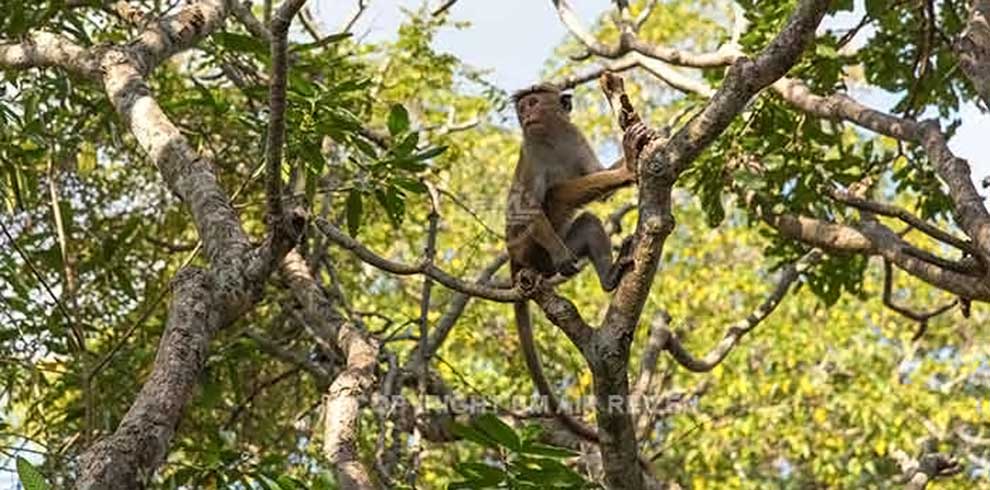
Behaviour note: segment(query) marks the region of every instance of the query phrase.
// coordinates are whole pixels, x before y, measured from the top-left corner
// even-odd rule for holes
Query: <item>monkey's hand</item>
[[[658,137],[658,134],[641,121],[638,121],[627,128],[623,136],[623,154],[625,166],[629,171],[638,176],[638,159],[643,149],[652,141]]]
[[[568,277],[575,275],[579,272],[577,265],[578,260],[569,250],[567,253],[553,258],[553,266],[556,271],[563,276]]]

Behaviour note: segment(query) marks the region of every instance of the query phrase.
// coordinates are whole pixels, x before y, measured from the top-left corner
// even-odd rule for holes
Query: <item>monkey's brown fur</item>
[[[521,269],[533,269],[548,277],[556,274],[571,275],[577,272],[576,262],[586,256],[594,266],[603,290],[612,291],[631,262],[627,252],[632,242],[625,243],[618,259],[612,262],[611,243],[602,223],[593,213],[585,212],[574,219],[575,211],[589,203],[636,181],[636,158],[640,150],[654,135],[643,123],[629,127],[623,138],[623,158],[610,168],[602,166],[585,137],[569,118],[570,98],[553,85],[541,84],[515,93],[513,100],[524,138],[507,201],[506,224],[507,246],[513,278]],[[535,347],[527,302],[514,304],[517,327],[527,367],[538,391],[561,421],[574,432],[589,440],[597,440],[597,433],[559,410],[559,404],[544,375]]]

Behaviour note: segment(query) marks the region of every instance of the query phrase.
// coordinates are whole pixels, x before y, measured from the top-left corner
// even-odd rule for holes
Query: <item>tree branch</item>
[[[156,469],[164,460],[185,406],[191,398],[207,358],[209,342],[224,322],[216,310],[212,283],[208,275],[200,270],[187,268],[179,271],[172,282],[173,297],[169,310],[164,331],[150,376],[114,433],[91,446],[81,456],[80,476],[75,487],[80,490],[127,490],[144,487]]]
[[[985,110],[990,110],[990,0],[971,0],[970,13],[965,29],[957,41],[955,47],[958,55],[961,68],[970,80],[983,102]]]
[[[295,298],[302,306],[303,316],[306,322],[322,335],[334,340],[336,345],[343,353],[346,360],[346,367],[332,383],[325,397],[324,416],[324,454],[334,466],[335,474],[342,489],[372,489],[370,477],[358,458],[357,445],[357,427],[361,404],[365,402],[376,381],[375,371],[379,347],[377,343],[344,319],[334,308],[311,274],[304,259],[294,250],[283,259],[281,272]]]
[[[359,242],[348,236],[324,219],[320,218],[315,222],[318,229],[333,242],[356,255],[359,259],[384,271],[399,275],[406,275],[425,274],[446,287],[462,293],[499,302],[509,303],[518,301],[524,297],[514,288],[510,289],[491,288],[476,283],[472,283],[456,278],[425,261],[417,265],[410,265],[392,261],[377,255]]]
[[[89,50],[60,35],[46,32],[32,32],[23,40],[18,42],[4,41],[0,40],[0,68],[9,69],[20,69],[58,67],[76,75],[89,79],[95,79],[99,77],[99,57],[97,52]]]
[[[844,204],[879,215],[897,218],[907,224],[937,240],[955,247],[962,251],[976,255],[976,251],[969,242],[960,239],[917,217],[905,209],[892,205],[880,203],[861,198],[847,191],[832,189],[829,193],[830,197]]]
[[[279,251],[274,254],[279,259],[289,250],[301,233],[302,223],[297,226],[285,223],[282,200],[282,160],[285,137],[285,122],[287,78],[289,61],[287,54],[287,36],[292,20],[306,0],[285,0],[276,11],[271,23],[271,38],[270,49],[272,61],[269,96],[269,121],[266,148],[266,187],[268,220],[273,243],[277,243],[286,248],[283,252]]]
[[[677,335],[671,331],[668,335],[666,343],[664,347],[678,364],[693,372],[708,372],[721,363],[742,338],[754,329],[773,312],[787,293],[791,286],[799,277],[801,272],[821,259],[822,253],[817,250],[812,250],[796,262],[785,266],[773,291],[764,302],[744,319],[737,322],[728,328],[724,337],[714,348],[701,358],[695,358],[685,349]]]
[[[919,323],[919,327],[914,337],[914,341],[918,339],[924,334],[929,320],[946,312],[958,304],[958,300],[955,300],[934,310],[927,312],[918,312],[914,311],[909,308],[895,304],[892,296],[893,271],[890,261],[884,259],[884,281],[882,297],[883,304],[892,310],[914,321]]]
[[[857,253],[867,255],[880,255],[910,274],[936,287],[970,299],[985,301],[990,300],[990,290],[980,276],[963,274],[918,258],[923,252],[905,241],[890,229],[876,221],[865,222],[852,226],[832,223],[810,217],[789,215],[774,215],[765,213],[761,216],[766,223],[786,237],[829,251],[839,253]]]

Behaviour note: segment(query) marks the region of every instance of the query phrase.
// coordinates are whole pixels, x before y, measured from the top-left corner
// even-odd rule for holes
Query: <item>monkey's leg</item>
[[[600,219],[590,212],[585,212],[576,218],[569,229],[565,240],[568,246],[577,257],[588,257],[594,266],[602,287],[606,292],[614,289],[626,268],[632,263],[628,253],[628,247],[624,244],[622,252],[616,261],[612,262],[611,242]]]
[[[527,246],[526,242],[530,240],[542,247],[550,256],[554,269],[564,275],[572,275],[577,272],[576,265],[577,258],[557,232],[545,214],[540,210],[528,216],[529,221],[526,228],[508,240],[508,247],[510,251]]]

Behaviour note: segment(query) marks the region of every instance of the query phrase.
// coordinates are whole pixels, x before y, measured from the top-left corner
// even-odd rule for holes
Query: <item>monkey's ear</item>
[[[569,113],[572,109],[572,95],[568,93],[560,94],[560,101],[561,105],[565,112]]]

